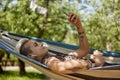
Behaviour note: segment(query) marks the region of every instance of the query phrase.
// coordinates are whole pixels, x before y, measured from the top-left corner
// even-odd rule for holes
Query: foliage
[[[23,76],[19,76],[18,71],[4,71],[4,73],[0,74],[0,80],[44,80],[45,75],[44,77],[44,75],[37,72],[33,72],[35,71],[31,72],[26,72],[28,73]]]
[[[36,0],[36,4],[40,5],[41,6],[46,7],[48,8],[48,12],[46,16],[39,14],[36,12],[31,11],[29,7],[30,1],[31,0],[18,0],[17,4],[16,5],[8,6],[10,4],[11,0],[6,0],[8,1],[3,10],[0,10],[0,29],[20,34],[24,34],[29,36],[33,36],[43,38],[48,40],[52,40],[72,44],[78,45],[78,39],[76,29],[76,27],[70,24],[67,20],[68,17],[63,13],[62,9],[66,10],[67,12],[71,12],[76,13],[79,17],[80,15],[81,21],[82,23],[86,32],[90,45],[91,48],[102,49],[106,49],[106,46],[107,44],[112,45],[112,50],[115,51],[120,51],[120,35],[119,37],[120,31],[120,7],[119,9],[120,5],[119,6],[120,1],[118,0],[101,0],[99,4],[97,4],[96,5],[95,0],[92,1],[88,0],[84,0],[86,1],[90,3],[91,3],[92,6],[97,6],[96,12],[92,15],[87,15],[91,17],[88,17],[84,15],[87,13],[81,14],[81,12],[80,11],[85,9],[85,7],[81,8],[83,9],[78,10],[78,4],[79,4],[83,1],[79,0],[76,0],[75,4],[73,0],[40,0],[42,1]]]
[[[120,51],[120,21],[119,23],[120,19],[120,8],[119,8],[120,6],[119,5],[120,1],[119,0],[116,2],[113,0],[106,0],[108,1],[101,0],[103,4],[102,5],[104,6],[99,7],[97,12],[92,16],[89,19],[85,24],[86,26],[88,36],[90,45],[91,45],[92,48],[93,46],[97,48],[98,49],[106,49],[107,44],[108,45],[113,48],[111,49],[114,51]],[[108,3],[110,4],[107,4]]]

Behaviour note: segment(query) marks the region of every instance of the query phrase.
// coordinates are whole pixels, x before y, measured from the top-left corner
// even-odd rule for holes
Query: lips
[[[42,46],[40,46],[40,49],[46,49],[46,47]]]

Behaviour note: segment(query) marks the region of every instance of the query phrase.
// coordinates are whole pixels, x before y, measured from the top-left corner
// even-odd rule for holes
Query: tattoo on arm
[[[84,36],[84,32],[78,32],[80,39],[81,40],[83,40]]]

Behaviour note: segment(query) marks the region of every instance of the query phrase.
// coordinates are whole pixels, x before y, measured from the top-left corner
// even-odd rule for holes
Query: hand
[[[77,26],[81,25],[80,20],[78,16],[72,13],[70,13],[68,14],[69,18],[70,19],[68,19],[70,23],[71,23]]]
[[[102,53],[97,50],[95,50],[93,54],[93,55],[90,56],[91,59],[94,60],[96,65],[99,66],[103,66],[105,61],[103,54],[104,53]]]

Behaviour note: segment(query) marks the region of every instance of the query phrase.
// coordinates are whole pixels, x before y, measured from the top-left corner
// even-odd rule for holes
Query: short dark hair
[[[21,47],[20,52],[22,54],[26,56],[31,53],[32,53],[32,49],[31,51],[30,46],[26,46],[25,44],[30,40],[28,40],[24,42]]]

